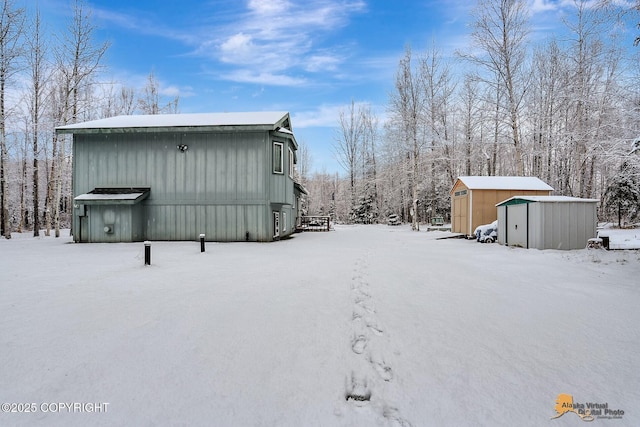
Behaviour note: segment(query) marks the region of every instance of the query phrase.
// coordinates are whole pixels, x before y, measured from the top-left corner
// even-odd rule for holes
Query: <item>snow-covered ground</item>
[[[611,224],[607,224],[598,230],[598,237],[608,236],[610,239],[610,249],[619,249],[623,250],[634,249],[640,249],[640,228],[628,229],[623,229],[613,228]]]
[[[406,226],[339,226],[331,233],[304,233],[277,243],[207,244],[207,251],[200,254],[198,242],[153,242],[152,265],[145,268],[143,244],[73,244],[69,238],[33,238],[23,234],[0,242],[0,403],[35,403],[35,413],[0,413],[0,426],[476,426],[578,426],[584,422],[574,413],[551,420],[559,393],[571,394],[575,402],[607,403],[610,410],[624,410],[622,419],[596,419],[593,425],[640,426],[640,253],[636,251],[544,251],[520,249],[457,239],[436,240],[443,232],[411,232]],[[76,412],[56,403],[107,403],[102,412]]]

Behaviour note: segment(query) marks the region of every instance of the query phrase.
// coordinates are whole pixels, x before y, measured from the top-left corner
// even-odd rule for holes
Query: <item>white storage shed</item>
[[[498,243],[505,245],[541,249],[558,249],[565,250],[585,248],[589,239],[596,237],[597,215],[597,199],[587,199],[564,196],[514,196],[496,205],[498,217]]]

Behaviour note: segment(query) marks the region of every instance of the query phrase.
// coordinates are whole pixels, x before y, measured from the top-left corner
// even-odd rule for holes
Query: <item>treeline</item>
[[[600,220],[637,221],[640,211],[640,84],[639,53],[633,47],[634,37],[624,36],[620,24],[620,14],[628,12],[605,0],[595,7],[592,1],[576,0],[571,15],[566,17],[564,36],[533,47],[526,2],[517,0],[479,0],[473,14],[471,45],[451,58],[444,57],[435,44],[426,51],[415,54],[409,47],[398,63],[394,90],[389,98],[385,122],[378,125],[378,118],[368,105],[353,102],[341,113],[336,128],[335,155],[347,173],[346,178],[319,173],[300,176],[311,193],[307,207],[310,214],[332,214],[337,221],[357,223],[384,222],[390,214],[397,214],[415,228],[435,216],[449,217],[450,211],[449,191],[457,176],[476,175],[537,176],[552,186],[555,194],[600,199]]]
[[[61,228],[69,227],[72,210],[71,169],[71,143],[68,136],[55,135],[54,127],[122,114],[152,114],[178,112],[178,98],[165,100],[159,92],[159,83],[151,71],[144,88],[132,88],[114,81],[101,81],[104,71],[104,58],[110,44],[96,40],[96,28],[92,22],[91,11],[83,0],[73,0],[71,4],[72,12],[66,25],[60,32],[52,32],[42,18],[35,2],[32,9],[21,7],[24,3],[11,0],[0,0],[0,234],[11,238],[11,231],[33,230],[36,237],[43,228],[47,236],[53,230],[58,237]]]
[[[536,175],[555,188],[555,194],[601,199],[600,220],[637,221],[640,199],[640,90],[639,47],[632,47],[635,37],[626,36],[619,25],[620,14],[640,10],[638,5],[625,11],[614,1],[577,0],[565,20],[565,36],[533,46],[525,1],[517,0],[479,0],[472,16],[471,46],[452,57],[444,56],[435,44],[422,53],[407,48],[397,67],[394,89],[389,97],[384,120],[380,119],[369,105],[353,102],[336,118],[335,153],[347,176],[309,172],[311,154],[302,143],[297,167],[301,182],[311,191],[305,209],[312,214],[329,214],[339,221],[359,223],[384,222],[391,213],[417,228],[434,216],[449,216],[449,189],[459,175]],[[58,33],[51,32],[35,7],[26,9],[13,0],[0,0],[0,234],[10,238],[10,231],[56,232],[69,225],[72,210],[71,171],[71,146],[68,136],[57,136],[53,130],[58,126],[122,114],[178,112],[178,99],[163,99],[152,71],[144,87],[135,89],[113,81],[104,81],[104,57],[110,45],[97,41],[90,11],[83,0],[74,0],[68,24]]]

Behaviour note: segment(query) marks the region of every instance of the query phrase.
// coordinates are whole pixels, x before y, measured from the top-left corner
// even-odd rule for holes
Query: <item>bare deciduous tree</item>
[[[174,97],[174,99],[161,106],[160,89],[160,84],[152,70],[147,79],[147,83],[143,89],[142,95],[138,100],[138,108],[142,114],[149,114],[153,115],[167,113],[178,113],[179,96]]]
[[[102,117],[110,117],[120,115],[130,115],[134,114],[136,107],[135,89],[124,85],[111,82],[111,83],[103,86],[104,92],[102,98]]]
[[[27,94],[28,110],[29,120],[31,124],[31,137],[33,158],[32,185],[32,219],[33,233],[34,237],[39,236],[40,226],[40,208],[39,201],[40,197],[39,186],[40,175],[39,166],[40,149],[39,144],[39,139],[41,131],[41,121],[44,109],[42,107],[45,95],[45,87],[48,71],[45,56],[47,48],[41,32],[42,27],[39,9],[37,9],[33,21],[30,26],[32,30],[27,45],[29,49],[27,58],[30,77],[30,87]]]
[[[407,47],[405,51],[405,55],[400,61],[396,75],[395,90],[391,95],[390,104],[390,111],[392,123],[391,129],[395,132],[399,143],[405,147],[410,166],[409,172],[410,180],[411,203],[410,215],[413,230],[419,231],[418,200],[418,186],[420,181],[419,172],[419,165],[424,139],[424,126],[425,102],[423,88],[419,73],[414,68],[411,49]]]
[[[0,7],[0,125],[0,233],[7,239],[11,239],[11,231],[8,205],[9,201],[9,195],[7,175],[8,159],[6,124],[7,117],[6,100],[6,85],[16,70],[16,61],[21,53],[20,38],[23,29],[24,15],[24,9],[15,7],[14,2],[10,0],[2,0]]]
[[[485,82],[493,87],[497,94],[504,93],[504,101],[505,119],[511,130],[511,138],[515,153],[514,159],[517,175],[524,175],[522,144],[520,137],[520,125],[522,105],[529,80],[526,61],[527,57],[526,43],[529,32],[527,6],[524,0],[478,0],[478,4],[475,10],[476,19],[473,24],[471,37],[475,45],[483,52],[477,55],[464,53],[461,56],[484,69],[487,75],[496,79],[485,78]]]
[[[312,156],[309,147],[305,141],[300,141],[298,144],[297,157],[296,174],[297,174],[296,178],[302,185],[306,185],[310,175],[312,160]]]
[[[464,138],[464,174],[468,176],[472,176],[473,172],[472,166],[475,142],[474,140],[481,123],[478,112],[480,99],[479,89],[477,80],[470,75],[466,75],[462,86],[462,90],[460,94],[460,101],[462,113],[462,131]]]
[[[353,100],[346,111],[342,110],[339,114],[337,135],[335,137],[334,149],[337,160],[347,173],[349,177],[350,201],[351,208],[354,206],[356,199],[356,177],[359,159],[361,152],[361,147],[365,129],[360,110],[356,108],[355,102]]]
[[[425,114],[425,142],[427,146],[428,168],[427,181],[422,199],[424,200],[423,207],[428,222],[434,214],[437,207],[436,194],[440,179],[437,175],[437,161],[439,157],[439,151],[444,147],[448,147],[450,140],[449,118],[452,113],[449,109],[452,104],[452,97],[455,90],[455,85],[452,80],[449,64],[445,62],[434,42],[420,59],[419,81],[423,91]]]
[[[57,71],[61,77],[58,81],[60,85],[59,90],[61,97],[61,107],[56,121],[60,125],[64,125],[77,122],[80,109],[81,91],[90,90],[92,79],[101,66],[101,61],[109,46],[107,42],[96,45],[94,40],[96,28],[91,21],[91,12],[86,7],[83,0],[75,0],[72,19],[64,35],[62,43],[56,53]],[[65,137],[62,137],[59,142],[55,180],[56,185],[51,206],[54,210],[53,217],[56,237],[60,236],[60,208],[62,193],[63,172],[67,159],[65,147]],[[54,134],[54,145],[59,137]]]

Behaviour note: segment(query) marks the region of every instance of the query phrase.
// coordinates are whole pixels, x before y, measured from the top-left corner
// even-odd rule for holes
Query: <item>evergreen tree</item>
[[[625,161],[622,165],[618,174],[613,177],[605,193],[605,205],[608,217],[616,213],[618,220],[618,225],[622,226],[622,220],[633,221],[639,218],[640,210],[640,172],[637,167]]]

